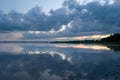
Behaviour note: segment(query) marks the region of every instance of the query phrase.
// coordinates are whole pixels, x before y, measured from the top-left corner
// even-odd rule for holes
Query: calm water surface
[[[58,44],[40,43],[0,43],[0,80],[120,80],[120,46],[116,45],[98,45],[92,44],[94,45],[82,44]]]

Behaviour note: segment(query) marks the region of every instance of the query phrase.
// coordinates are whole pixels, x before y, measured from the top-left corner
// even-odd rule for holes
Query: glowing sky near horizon
[[[30,41],[28,40],[33,41],[49,41],[47,40],[52,41],[60,41],[73,40],[93,40],[91,39],[96,40],[98,40],[102,38],[106,38],[107,37],[111,35],[109,34],[97,35],[83,36],[69,37],[59,37],[53,38],[49,38],[45,39],[47,38],[43,38],[29,39],[24,39],[24,37],[23,33],[26,33],[24,32],[19,33],[21,32],[12,32],[10,33],[1,33],[0,36],[0,41],[23,41],[27,40]]]

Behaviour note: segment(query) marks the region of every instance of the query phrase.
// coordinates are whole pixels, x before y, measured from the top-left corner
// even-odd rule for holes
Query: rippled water
[[[110,45],[86,44],[59,44],[39,43],[14,43],[0,43],[0,80],[120,80],[120,46],[116,45]]]

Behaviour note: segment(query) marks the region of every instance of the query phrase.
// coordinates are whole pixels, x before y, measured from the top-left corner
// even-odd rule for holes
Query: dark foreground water
[[[36,43],[32,44],[28,43],[23,43],[18,44],[10,43],[0,43],[0,80],[120,80],[120,46],[116,45],[95,45],[75,44],[56,44],[40,43]]]

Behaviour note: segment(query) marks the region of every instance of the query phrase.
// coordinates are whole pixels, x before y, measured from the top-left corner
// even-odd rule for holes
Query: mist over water
[[[23,43],[25,44],[19,43],[0,43],[0,80],[119,80],[120,78],[119,73],[120,75],[120,61],[119,63],[120,57],[120,50],[118,45],[106,45],[108,46],[103,45],[91,44],[92,45],[84,44],[61,44],[37,43]]]

